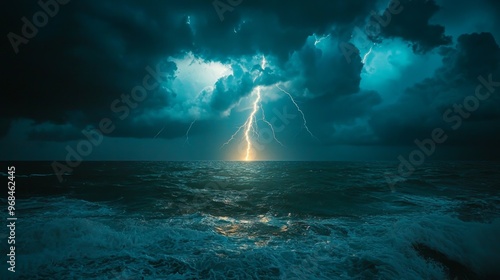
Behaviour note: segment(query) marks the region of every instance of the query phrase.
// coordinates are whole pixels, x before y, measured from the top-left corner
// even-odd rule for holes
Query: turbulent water
[[[387,184],[384,174],[397,172],[397,164],[389,162],[87,162],[78,167],[60,184],[52,173],[50,162],[16,163],[17,226],[16,231],[16,273],[7,272],[5,253],[1,275],[26,279],[500,279],[500,164],[488,162],[434,162],[421,167],[411,177],[400,181],[392,190]],[[7,253],[7,229],[0,232],[1,251]],[[6,205],[6,194],[2,198],[2,205]],[[6,166],[2,178],[8,176]]]

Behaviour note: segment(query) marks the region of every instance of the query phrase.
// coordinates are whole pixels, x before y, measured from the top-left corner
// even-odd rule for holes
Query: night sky
[[[156,0],[57,1],[41,0],[52,4],[44,8],[35,1],[8,1],[2,10],[2,100],[0,104],[0,160],[63,160],[70,151],[76,151],[86,160],[243,160],[246,152],[245,126],[252,143],[251,160],[395,160],[419,147],[416,142],[432,139],[437,130],[443,132],[428,159],[500,159],[500,0],[433,0],[427,1],[321,0],[295,1],[219,0],[162,1]],[[274,128],[276,140],[272,139],[271,124]],[[222,147],[234,135],[234,140]]]

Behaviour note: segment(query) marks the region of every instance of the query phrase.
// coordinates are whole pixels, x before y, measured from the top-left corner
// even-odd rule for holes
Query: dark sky
[[[9,1],[2,8],[2,101],[0,105],[0,160],[41,160],[64,159],[70,149],[90,160],[185,160],[212,159],[240,160],[245,158],[248,144],[245,135],[247,128],[251,145],[250,158],[264,160],[341,160],[396,159],[399,154],[406,155],[418,147],[414,140],[432,139],[435,129],[444,131],[446,138],[428,157],[435,159],[500,159],[500,3],[495,0],[403,0],[399,1],[347,0],[274,1],[270,0],[195,0],[181,1],[137,0],[41,1],[50,4],[45,9],[34,1]],[[273,140],[270,123],[279,142]],[[233,134],[234,140],[222,148]]]

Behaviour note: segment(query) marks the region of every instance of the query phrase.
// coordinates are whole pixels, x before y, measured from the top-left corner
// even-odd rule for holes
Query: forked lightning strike
[[[277,88],[284,93],[288,95],[290,99],[295,106],[297,110],[301,115],[303,120],[303,125],[304,127],[310,135],[312,137],[318,140],[320,140],[314,135],[313,135],[309,128],[308,129],[307,122],[305,116],[305,115],[290,93],[283,89],[278,85],[276,85]]]
[[[230,139],[221,146],[221,150],[223,148],[227,145],[232,141],[233,141],[236,136],[241,130],[243,128],[246,126],[246,121],[244,124],[240,126],[237,130],[230,138]]]
[[[251,160],[251,154],[252,142],[250,134],[252,131],[257,137],[261,137],[260,136],[257,130],[257,121],[256,116],[257,112],[260,108],[262,112],[262,118],[261,120],[269,126],[272,132],[274,140],[283,147],[283,144],[277,139],[273,125],[266,119],[264,110],[261,104],[262,98],[261,86],[257,86],[254,92],[256,97],[252,104],[252,110],[250,114],[243,125],[238,128],[236,132],[232,135],[228,141],[221,146],[221,149],[233,141],[240,131],[243,129],[244,131],[243,139],[245,140],[246,144],[246,151],[245,160],[247,161]],[[295,101],[291,94],[286,91],[277,85],[276,86],[277,88],[289,96],[296,108],[301,114],[303,119],[303,125],[307,131],[313,138],[318,139],[317,137],[313,135],[307,125],[307,121],[303,112]],[[264,56],[261,63],[262,73],[264,70],[267,62]],[[253,80],[255,82],[259,75]]]
[[[246,155],[245,159],[246,161],[250,160],[251,145],[252,147],[250,136],[249,134],[251,129],[255,129],[253,125],[255,121],[255,115],[259,107],[259,103],[261,99],[261,91],[260,86],[256,89],[257,97],[254,102],[253,105],[253,109],[251,113],[246,122],[245,133],[244,132],[246,142],[247,144],[246,151]]]
[[[247,161],[251,159],[251,153],[252,143],[250,135],[252,131],[257,137],[261,137],[260,136],[257,129],[257,123],[256,114],[260,107],[263,113],[263,121],[270,126],[273,134],[274,139],[278,143],[283,146],[281,142],[277,140],[273,126],[265,118],[264,111],[260,103],[262,99],[261,87],[259,85],[254,92],[256,97],[252,105],[252,111],[248,117],[243,125],[239,127],[237,131],[233,134],[227,142],[223,144],[221,148],[222,148],[229,144],[243,128],[244,132],[243,138],[246,143],[246,151],[245,160]],[[261,62],[261,75],[264,70],[267,62],[264,56]],[[260,75],[259,75],[253,79],[254,83]]]
[[[262,115],[262,119],[261,120],[269,126],[272,132],[274,140],[279,144],[284,147],[284,145],[277,139],[274,128],[270,122],[266,119],[265,113],[263,107],[261,106]]]

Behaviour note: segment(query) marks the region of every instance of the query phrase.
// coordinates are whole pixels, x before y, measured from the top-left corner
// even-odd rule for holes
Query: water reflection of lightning
[[[189,127],[188,130],[187,130],[185,135],[186,137],[184,144],[184,145],[187,144],[189,145],[189,133],[192,127],[196,121],[196,119],[192,121]]]
[[[303,123],[304,128],[305,128],[310,135],[312,137],[318,140],[320,140],[315,136],[314,136],[310,130],[307,125],[307,121],[306,120],[305,115],[290,93],[285,90],[278,85],[276,85],[277,88],[284,93],[288,95],[290,99],[295,106],[298,112],[302,115]]]

